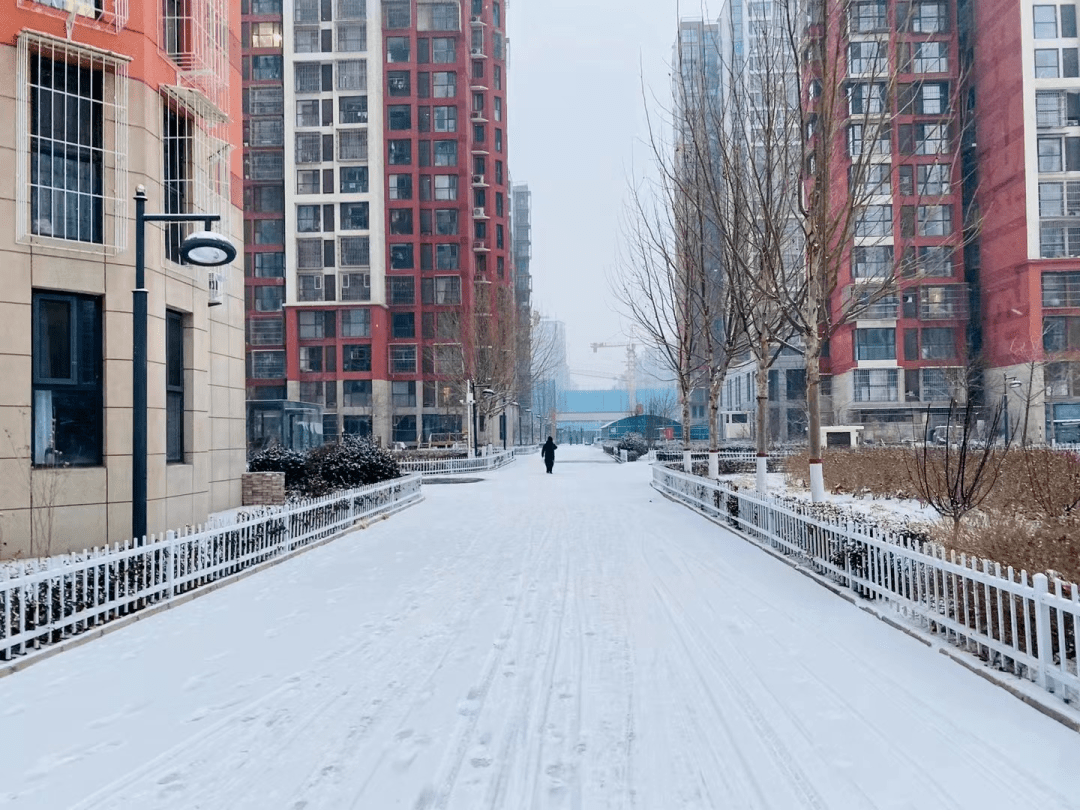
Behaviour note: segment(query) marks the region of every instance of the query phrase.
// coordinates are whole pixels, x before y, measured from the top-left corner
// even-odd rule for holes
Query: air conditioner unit
[[[474,110],[472,113],[472,118],[475,120],[484,120],[484,115],[483,111],[479,110]]]
[[[208,306],[217,306],[224,304],[224,275],[220,269],[213,268],[208,270]]]
[[[483,174],[474,174],[472,177],[472,184],[483,185],[485,182],[485,178]]]
[[[477,207],[473,209],[473,218],[485,218],[485,209],[482,207]]]
[[[470,22],[474,24],[482,24],[482,19],[479,15],[474,15],[473,17],[472,15]]]
[[[483,56],[485,55],[482,48],[471,48],[471,55],[475,57],[479,56]]]

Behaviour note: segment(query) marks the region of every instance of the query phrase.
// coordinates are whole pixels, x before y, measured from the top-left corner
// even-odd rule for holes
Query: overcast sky
[[[620,371],[626,365],[623,349],[602,349],[595,355],[588,345],[593,342],[621,342],[622,325],[606,279],[614,265],[620,216],[627,194],[628,178],[648,161],[641,81],[666,102],[670,95],[669,64],[677,30],[676,0],[511,0],[507,13],[508,34],[511,40],[508,73],[509,160],[514,182],[527,182],[532,192],[533,306],[566,323],[570,368]],[[578,379],[589,387],[609,388],[613,383],[602,379]]]

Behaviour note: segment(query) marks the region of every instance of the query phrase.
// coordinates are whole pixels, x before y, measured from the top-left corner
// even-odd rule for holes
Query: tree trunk
[[[767,431],[768,419],[768,369],[759,357],[757,361],[756,386],[756,483],[756,491],[763,496],[767,493],[767,473],[768,439]]]
[[[725,376],[721,374],[719,378],[710,382],[708,407],[709,421],[709,449],[708,478],[715,480],[719,478],[719,402]]]
[[[815,335],[807,340],[805,360],[806,370],[806,388],[807,420],[811,500],[816,503],[825,500],[822,457],[820,399],[820,339]]]
[[[688,473],[692,472],[692,461],[690,447],[690,392],[689,387],[685,387],[683,391],[682,404],[682,426],[683,466],[684,472]]]

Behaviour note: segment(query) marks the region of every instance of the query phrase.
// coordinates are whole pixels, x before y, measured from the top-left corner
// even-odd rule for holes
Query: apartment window
[[[340,263],[342,267],[366,267],[370,265],[370,237],[340,237]]]
[[[383,20],[383,24],[386,29],[408,29],[411,25],[411,21],[410,4],[409,0],[383,0],[382,4]]]
[[[371,348],[370,344],[347,344],[343,346],[342,370],[345,372],[371,372]]]
[[[877,154],[878,155],[889,155],[891,151],[891,132],[887,123],[870,125],[856,124],[848,125],[848,140],[849,154],[854,157]],[[867,139],[874,137],[878,138],[875,142]]]
[[[318,163],[322,161],[322,135],[318,132],[298,132],[295,137],[296,141],[296,163],[301,164]]]
[[[1057,5],[1036,5],[1033,7],[1034,37],[1037,39],[1056,39],[1058,35]]]
[[[1058,137],[1039,137],[1037,145],[1038,151],[1038,167],[1040,172],[1059,172],[1063,170],[1062,139]]]
[[[494,133],[494,142],[496,151],[501,153],[503,150],[503,131],[499,128],[495,128]]]
[[[324,252],[323,239],[297,239],[297,267],[301,270],[323,269]]]
[[[35,465],[96,465],[102,462],[102,367],[101,299],[86,296],[35,292],[33,296],[33,402],[33,460]]]
[[[952,234],[952,205],[931,205],[929,206],[917,206],[918,236],[946,236]]]
[[[873,196],[889,196],[891,192],[891,164],[856,164],[851,167],[851,189],[854,196],[863,198]],[[860,168],[862,172],[861,178],[859,174]]]
[[[321,182],[320,181],[320,172],[317,170],[297,170],[297,195],[316,194],[320,193]]]
[[[857,246],[853,248],[853,273],[855,278],[887,278],[892,274],[893,266],[893,246],[883,245],[885,246]]]
[[[252,242],[257,245],[278,245],[284,242],[284,219],[259,219],[252,222]]]
[[[370,310],[366,309],[350,309],[341,311],[341,334],[342,338],[351,337],[359,337],[366,338],[371,336]]]
[[[414,245],[407,243],[390,245],[390,268],[396,270],[406,270],[414,268]]]
[[[431,62],[437,64],[452,64],[456,61],[455,46],[455,40],[452,38],[436,37],[431,40]]]
[[[457,132],[457,106],[434,106],[434,124],[433,129],[437,132]]]
[[[435,234],[442,236],[450,236],[459,234],[458,215],[457,209],[437,209],[435,212]]]
[[[342,91],[367,91],[367,81],[366,60],[344,60],[337,63],[337,90]]]
[[[851,29],[853,33],[864,33],[888,30],[886,3],[879,0],[871,0],[860,2],[853,2],[849,9]]]
[[[877,75],[884,74],[886,63],[885,43],[877,41],[864,41],[849,43],[849,71],[852,75],[867,74]]]
[[[250,152],[244,156],[245,179],[257,181],[283,180],[283,168],[284,164],[283,155],[279,152]]]
[[[302,233],[311,232],[317,232],[321,231],[321,205],[301,205],[297,207],[297,230]]]
[[[246,92],[247,107],[245,111],[253,115],[281,115],[284,109],[283,94],[283,87],[251,87]]]
[[[394,97],[405,97],[411,95],[411,75],[410,71],[388,71],[387,75],[388,91],[389,96]]]
[[[416,390],[414,381],[394,381],[391,385],[392,403],[394,407],[416,407]],[[415,365],[415,350],[414,352],[414,367]],[[415,432],[415,422],[413,429]]]
[[[284,253],[257,253],[251,254],[253,257],[254,273],[255,277],[262,278],[280,278],[284,277]]]
[[[411,312],[396,312],[391,314],[391,334],[392,338],[415,338],[415,314]]]
[[[318,23],[320,20],[320,5],[319,0],[294,0],[293,17],[294,22],[303,23]]]
[[[279,379],[286,376],[285,352],[280,350],[269,351],[263,350],[250,352],[250,377],[254,379]]]
[[[888,205],[867,205],[856,220],[854,236],[859,237],[883,237],[892,235],[892,207]]]
[[[251,72],[252,80],[257,81],[281,81],[283,78],[283,57],[271,55],[256,55],[251,57]]]
[[[338,98],[339,116],[339,123],[344,124],[363,124],[368,122],[368,100],[367,96],[343,96]]]
[[[896,343],[895,328],[868,328],[868,329],[855,329],[856,360],[896,360]]]
[[[457,166],[457,141],[453,140],[436,140],[433,145],[434,149],[434,166]]]
[[[319,93],[322,89],[322,67],[319,63],[309,62],[296,63],[294,70],[295,88],[296,93]]]
[[[367,166],[341,166],[341,193],[346,194],[367,194]],[[390,175],[396,177],[401,175]]]
[[[366,23],[356,22],[344,23],[340,22],[336,24],[337,44],[336,51],[340,53],[361,52],[367,50]]]
[[[282,318],[277,317],[269,318],[248,318],[247,323],[247,342],[251,345],[268,345],[276,346],[284,344],[284,327]]]
[[[254,287],[254,309],[258,312],[272,312],[281,311],[282,307],[284,288],[276,285],[263,285]]]
[[[938,33],[948,30],[948,8],[946,2],[913,2],[910,7],[907,22],[907,30],[917,33]]]
[[[336,18],[340,20],[350,20],[365,19],[367,0],[337,0],[337,11]]]
[[[390,305],[411,305],[415,304],[415,281],[413,277],[409,276],[395,276],[386,278],[387,290],[387,303]]]
[[[920,335],[921,359],[926,360],[942,360],[953,359],[956,354],[954,328],[938,328],[923,328]]]
[[[849,111],[853,115],[874,115],[883,113],[887,107],[886,85],[882,83],[857,83],[848,86]]]
[[[389,214],[389,233],[398,235],[407,234],[412,234],[414,231],[413,213],[412,209],[390,209]]]
[[[459,269],[459,246],[452,244],[441,244],[436,246],[436,269],[441,270],[455,270]]]
[[[320,373],[323,369],[323,346],[305,346],[299,348],[299,369],[301,373]]]
[[[343,384],[343,405],[347,407],[371,407],[372,403],[372,384],[370,380],[345,380]],[[349,432],[347,428],[345,432]]]
[[[362,273],[350,272],[339,275],[342,301],[370,301],[370,273]]]
[[[356,202],[354,203],[342,203],[340,206],[340,226],[341,230],[367,230],[369,227],[369,202]]]
[[[256,15],[271,15],[276,14],[280,15],[282,12],[282,0],[252,0],[251,9],[251,14]]]
[[[245,145],[253,147],[263,147],[282,146],[284,141],[284,122],[279,116],[274,118],[251,118],[246,123]]]
[[[949,246],[920,246],[917,250],[917,272],[928,277],[951,277],[953,273],[953,262],[952,258],[953,248]]]
[[[338,157],[339,161],[368,160],[368,133],[366,128],[362,129],[338,130]],[[367,176],[365,167],[364,174],[364,190],[367,191]],[[343,178],[346,169],[342,168]],[[391,144],[398,143],[392,140]]]
[[[913,44],[911,69],[913,73],[943,73],[948,72],[948,44],[944,42],[923,42]]]
[[[321,51],[321,40],[320,29],[316,26],[302,26],[298,25],[294,27],[294,53],[317,53]]]
[[[436,175],[434,178],[434,199],[438,201],[453,201],[458,199],[458,177],[455,175]]]
[[[390,105],[388,108],[388,129],[395,131],[409,130],[412,128],[411,105]]]
[[[1070,92],[1053,90],[1053,91],[1036,91],[1036,122],[1038,128],[1055,128],[1065,126],[1067,119],[1071,125],[1080,123],[1080,94]]]
[[[310,310],[301,310],[298,314],[298,334],[300,340],[317,340],[334,336],[333,321],[334,313],[330,312]]]
[[[392,63],[408,62],[410,59],[410,38],[397,36],[395,37],[387,37],[386,41],[387,57],[387,62]]]
[[[321,273],[299,273],[297,277],[298,295],[299,300],[303,302],[324,301],[323,286],[323,277]]]
[[[296,102],[296,125],[298,128],[309,127],[318,127],[321,123],[321,113],[320,102],[317,100],[302,100]]]
[[[432,96],[436,98],[453,98],[456,94],[456,72],[434,72],[432,75]]]
[[[855,402],[898,402],[898,371],[894,369],[856,369],[853,373],[853,377],[855,392]]]
[[[1041,222],[1040,227],[1040,254],[1042,258],[1053,258],[1080,255],[1080,227],[1071,226],[1061,222]]]
[[[388,163],[391,165],[410,165],[412,162],[411,151],[412,141],[407,139],[388,140]]]
[[[407,174],[390,174],[388,177],[389,200],[411,200],[413,196],[412,189],[412,176]]]
[[[417,351],[415,345],[404,346],[392,345],[390,348],[390,371],[394,374],[416,374]],[[413,401],[411,404],[415,405],[415,386],[413,389]],[[395,405],[398,404],[395,400]]]

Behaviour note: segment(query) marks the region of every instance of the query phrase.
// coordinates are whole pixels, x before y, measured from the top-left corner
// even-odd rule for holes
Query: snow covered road
[[[593,448],[561,448],[553,477],[531,456],[477,483],[427,486],[424,504],[264,572],[0,680],[0,808],[367,810],[450,808],[465,810],[753,808],[871,810],[875,808],[1080,808],[1080,737],[943,657],[832,595],[784,565],[651,490],[646,464],[615,465]]]

